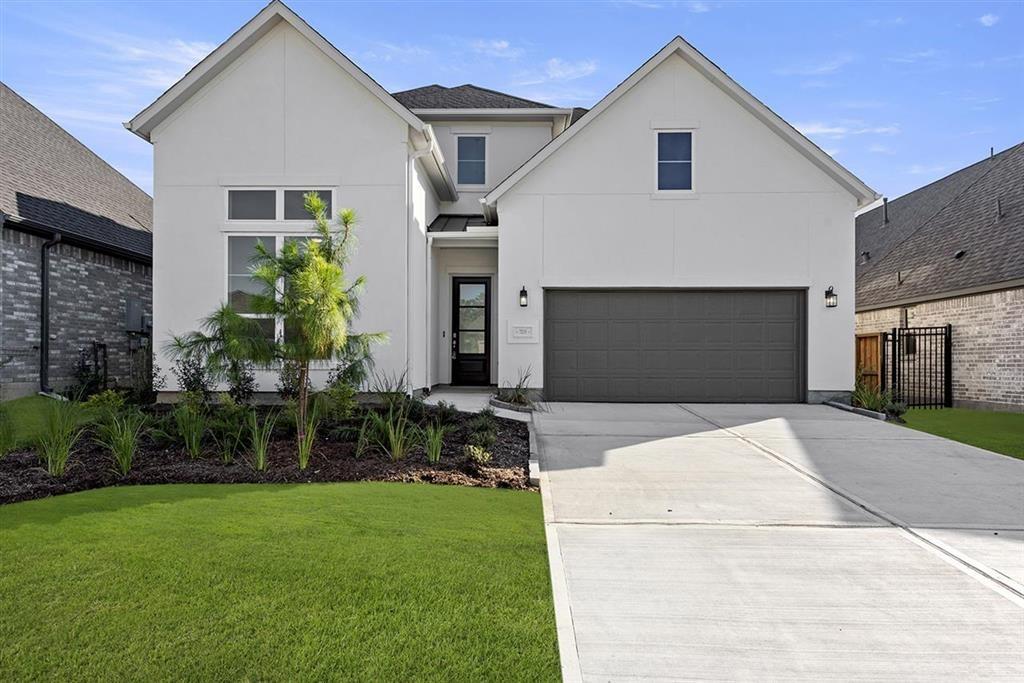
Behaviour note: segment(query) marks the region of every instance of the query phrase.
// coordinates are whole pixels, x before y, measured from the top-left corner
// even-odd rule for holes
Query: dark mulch
[[[471,433],[467,425],[473,414],[459,413],[452,424],[453,430],[446,439],[441,460],[437,465],[428,464],[422,448],[416,447],[403,461],[393,462],[381,453],[372,452],[356,459],[354,443],[345,439],[342,427],[358,425],[358,419],[334,427],[324,425],[307,469],[299,470],[294,435],[277,434],[270,447],[267,470],[255,472],[245,445],[232,463],[222,463],[211,442],[204,457],[192,460],[178,445],[169,446],[144,438],[135,456],[131,472],[125,478],[114,472],[110,454],[95,443],[89,433],[82,439],[71,456],[64,475],[51,478],[33,450],[14,452],[0,459],[0,504],[16,502],[108,486],[186,483],[281,483],[371,481],[416,482],[495,488],[528,489],[529,442],[527,425],[496,417],[498,435],[489,465],[480,467],[467,460],[462,451]]]

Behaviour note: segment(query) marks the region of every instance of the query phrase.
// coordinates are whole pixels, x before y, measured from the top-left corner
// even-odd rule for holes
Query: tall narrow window
[[[252,295],[262,292],[262,285],[252,277],[252,261],[256,254],[256,245],[261,242],[268,251],[276,252],[276,236],[229,236],[228,241],[228,301],[232,309],[242,315],[259,319],[260,324],[268,338],[275,338],[275,322],[273,318],[261,317],[254,313],[252,306]]]
[[[482,136],[459,136],[457,140],[458,168],[458,185],[485,185],[486,167],[486,138]]]
[[[692,190],[692,132],[657,132],[657,190]]]
[[[276,190],[228,190],[228,219],[233,220],[276,220]]]

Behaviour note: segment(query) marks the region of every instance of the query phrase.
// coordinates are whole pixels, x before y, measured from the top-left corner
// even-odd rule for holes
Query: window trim
[[[463,189],[467,191],[483,191],[487,186],[490,175],[489,170],[490,153],[489,146],[489,134],[485,132],[473,132],[467,131],[454,134],[455,140],[455,151],[456,189]],[[459,158],[458,154],[459,142],[460,138],[482,138],[484,142],[484,182],[479,184],[469,183],[463,183],[459,181],[458,170]]]
[[[294,226],[298,228],[315,225],[315,221],[311,218],[307,219],[284,219],[284,191],[289,190],[295,190],[316,191],[321,194],[329,193],[332,213],[337,211],[337,187],[317,184],[301,184],[297,185],[279,185],[275,186],[259,185],[223,185],[223,215],[225,225],[233,226],[282,225]],[[275,194],[275,217],[271,219],[230,219],[230,191],[273,190]],[[330,222],[335,223],[334,215],[328,217]]]
[[[696,196],[697,179],[696,166],[697,157],[696,148],[696,128],[681,127],[679,128],[656,128],[652,130],[654,166],[653,184],[654,188],[653,194],[662,197],[671,197],[688,198]],[[659,189],[659,180],[660,162],[659,155],[659,136],[663,133],[688,133],[690,137],[690,151],[691,185],[689,189]]]

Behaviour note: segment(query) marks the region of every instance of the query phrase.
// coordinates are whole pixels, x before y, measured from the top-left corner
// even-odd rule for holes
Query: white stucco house
[[[432,86],[390,94],[286,6],[272,2],[126,126],[154,145],[154,328],[157,348],[227,300],[244,312],[248,259],[256,239],[276,244],[309,234],[312,223],[301,214],[301,193],[312,189],[360,215],[359,249],[351,269],[368,277],[359,329],[388,332],[391,340],[374,353],[379,368],[407,373],[412,391],[450,384],[505,384],[529,367],[535,387],[552,400],[811,402],[851,390],[854,378],[854,211],[877,198],[872,190],[757,100],[683,39],[674,38],[589,111],[557,108],[473,86]],[[274,390],[270,372],[259,376],[262,390]],[[838,305],[827,306],[825,291],[831,288]]]

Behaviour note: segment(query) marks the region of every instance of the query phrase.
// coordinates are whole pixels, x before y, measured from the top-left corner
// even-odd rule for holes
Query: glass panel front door
[[[490,354],[489,325],[490,313],[490,278],[461,278],[453,278],[452,345],[452,384],[486,385],[490,383]]]

